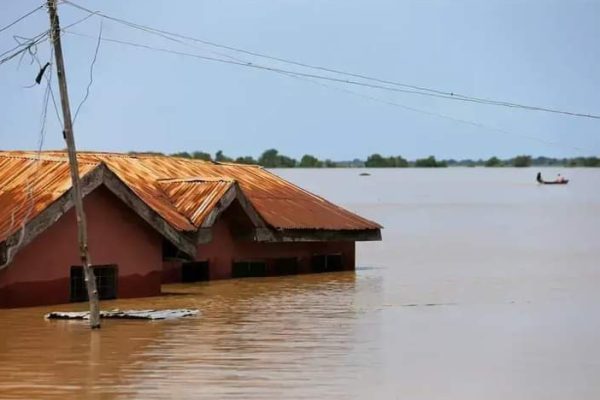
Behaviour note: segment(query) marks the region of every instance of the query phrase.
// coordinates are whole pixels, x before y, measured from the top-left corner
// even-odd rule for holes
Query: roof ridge
[[[189,177],[187,178],[161,178],[156,180],[159,184],[168,183],[184,183],[205,182],[214,182],[235,183],[236,179],[228,178],[196,177]]]
[[[36,161],[42,161],[62,163],[67,163],[70,161],[65,156],[65,158],[40,154],[40,155],[28,153],[16,153],[6,152],[0,151],[0,157],[7,159],[22,159]],[[78,164],[82,164],[95,165],[101,163],[101,161],[78,160]]]

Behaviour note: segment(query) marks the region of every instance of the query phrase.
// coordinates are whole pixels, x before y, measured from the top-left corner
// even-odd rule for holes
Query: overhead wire
[[[0,271],[12,262],[15,252],[22,246],[25,236],[25,230],[27,222],[29,221],[33,212],[35,204],[32,183],[32,178],[38,174],[41,162],[41,156],[45,139],[47,123],[47,113],[49,101],[52,91],[52,63],[48,62],[48,66],[44,74],[47,82],[43,96],[41,116],[40,117],[40,127],[37,147],[36,156],[33,160],[33,167],[25,178],[25,189],[27,193],[27,202],[28,200],[27,210],[20,223],[16,243],[8,245],[6,251],[6,256],[4,261],[0,266]],[[8,228],[7,232],[11,232],[15,225],[15,214],[16,210],[11,211],[11,223]],[[41,68],[41,63],[36,53],[32,55]],[[51,62],[54,52],[51,47],[49,59]]]
[[[24,43],[20,43],[16,46],[11,49],[1,54],[0,53],[0,57],[5,57],[0,60],[0,65],[1,65],[13,59],[23,53],[30,50],[32,47],[45,41],[48,39],[48,30],[42,33],[35,36],[31,39]]]
[[[226,57],[231,60],[189,53],[127,41],[102,37],[102,25],[97,40],[95,53],[90,68],[90,81],[86,89],[86,94],[77,108],[74,120],[76,119],[81,107],[88,97],[90,88],[93,82],[93,70],[101,40],[151,50],[201,59],[208,61],[218,62],[264,70],[307,81],[321,86],[340,91],[367,99],[412,111],[507,134],[520,136],[547,144],[556,145],[561,144],[546,141],[535,137],[515,134],[505,130],[484,125],[480,123],[416,108],[357,92],[344,88],[324,84],[321,80],[409,94],[430,95],[446,99],[450,97],[454,99],[460,98],[464,101],[477,102],[484,104],[498,105],[550,112],[557,112],[563,114],[600,119],[600,116],[530,106],[466,96],[454,93],[370,77],[365,75],[352,73],[308,64],[286,59],[271,56],[203,40],[138,24],[122,19],[110,16],[99,11],[94,11],[78,5],[68,0],[61,1],[88,13],[85,17],[60,29],[66,33],[87,37],[92,36],[66,30],[94,16],[98,16],[149,33],[153,34],[183,45],[205,51],[206,50],[183,40],[191,41],[224,49],[313,69],[350,76],[366,80],[413,89],[409,90],[357,81],[326,76],[262,65],[246,61],[228,54],[211,51],[211,53]],[[15,49],[26,45],[10,58],[10,60],[40,42],[39,34],[28,43],[19,44]],[[50,92],[58,118],[60,117],[52,89],[50,85]],[[0,60],[0,64],[9,60]],[[572,147],[578,151],[582,149]]]
[[[35,13],[41,9],[45,6],[42,4],[18,18],[16,20],[1,28],[0,29],[0,33],[6,30],[15,25],[26,18]]]
[[[347,89],[335,86],[327,85],[320,80],[327,80],[339,83],[346,83],[346,81],[327,77],[317,76],[300,72],[262,66],[254,64],[250,67],[261,69],[265,69],[283,75],[308,81],[318,85],[343,92],[372,101],[381,103],[422,114],[436,117],[488,130],[533,140],[548,145],[565,147],[562,144],[541,139],[533,136],[518,134],[499,128],[490,126],[474,121],[458,118],[405,105],[400,103],[382,99]],[[214,61],[243,66],[248,66],[242,61],[231,61],[190,53],[133,42],[103,37],[103,41],[160,52],[211,61]],[[77,36],[89,38],[93,38],[93,36],[71,31],[65,31],[65,33]],[[583,149],[573,146],[567,146],[582,153]],[[310,79],[315,77],[319,80]]]
[[[487,125],[479,122],[455,117],[443,114],[417,108],[393,101],[383,99],[348,89],[326,84],[322,82],[303,77],[295,76],[292,74],[285,74],[291,77],[306,81],[319,86],[342,92],[374,102],[380,103],[421,114],[448,120],[458,123],[464,124],[491,131],[495,132],[523,138],[541,143],[549,146],[568,147],[578,152],[583,153],[583,149],[571,145],[567,146],[561,143],[549,141],[533,136],[515,133],[504,129]]]
[[[49,30],[40,33],[31,38],[25,38],[18,36],[14,36],[18,44],[14,47],[0,54],[0,65],[1,65],[11,60],[20,55],[24,55],[24,53],[28,51],[33,47],[44,42],[49,39]],[[75,26],[87,20],[96,14],[89,14],[84,17],[79,19],[74,22],[65,26],[60,30],[64,30]],[[18,38],[26,40],[24,42],[20,42]],[[7,55],[12,52],[14,54]]]
[[[27,222],[30,218],[34,208],[34,204],[33,190],[31,182],[31,177],[38,174],[45,137],[47,124],[47,116],[49,99],[52,99],[53,104],[58,120],[62,127],[62,122],[52,86],[52,60],[54,56],[54,47],[50,45],[50,53],[49,60],[43,67],[37,53],[37,44],[49,39],[53,40],[50,36],[48,30],[42,34],[38,35],[31,39],[22,38],[28,40],[25,42],[19,42],[17,37],[14,38],[19,44],[14,48],[2,54],[3,56],[14,50],[18,50],[14,53],[0,61],[0,65],[14,58],[21,53],[23,56],[28,53],[41,69],[37,78],[45,77],[46,81],[46,86],[43,97],[43,105],[40,120],[40,128],[36,156],[33,162],[35,166],[25,178],[25,183],[29,205],[20,225],[16,242],[7,247],[6,258],[0,266],[0,270],[12,262],[15,253],[22,244],[25,236],[25,229]],[[93,69],[93,65],[96,60],[100,41],[99,39],[96,49],[90,72],[90,79],[92,79]],[[15,211],[11,211],[11,223],[8,229],[9,233],[13,228],[15,223]],[[94,15],[88,15],[88,16],[66,26],[68,28],[77,25]],[[81,106],[89,94],[90,83],[86,91],[86,95],[78,107],[78,111]],[[102,32],[102,25],[101,23],[100,37]],[[37,79],[34,86],[38,84]]]
[[[418,94],[419,92],[395,88],[374,84],[346,79],[337,78],[328,76],[309,73],[275,67],[267,66],[250,62],[245,62],[233,60],[227,60],[219,58],[190,53],[164,48],[123,40],[108,38],[102,38],[103,41],[115,43],[162,52],[185,56],[192,57],[209,61],[224,63],[250,68],[263,70],[280,73],[289,73],[300,76],[346,84],[365,87],[373,89],[379,89],[402,93],[411,93]],[[92,36],[64,29],[64,32],[78,36],[91,38]],[[600,119],[600,116],[593,117]]]
[[[47,73],[42,76],[46,79],[47,85],[53,105],[55,111],[56,117],[58,121],[61,126],[63,125],[62,117],[61,117],[56,98],[52,85],[52,64],[51,62],[48,69],[48,73]],[[41,68],[41,62],[37,56],[38,55],[34,55],[35,60]],[[52,60],[54,55],[54,49],[52,46],[50,60]]]
[[[74,115],[72,124],[74,125],[80,112],[81,108],[88,98],[90,94],[90,90],[93,83],[93,73],[95,64],[97,59],[100,46],[102,38],[103,25],[101,20],[100,27],[98,37],[93,58],[91,64],[90,63],[89,80],[88,85],[87,85],[85,94],[83,98],[77,107]]]
[[[93,11],[68,0],[63,0],[64,3],[88,13],[140,30],[164,37],[168,36],[175,37],[246,54],[317,70],[344,75],[371,81],[379,83],[375,85],[366,85],[373,88],[423,96],[435,97],[444,99],[521,109],[546,112],[586,118],[600,119],[600,115],[568,111],[545,107],[533,106],[511,102],[464,95],[457,93],[434,89],[376,78],[365,75],[324,67],[309,64],[259,53],[200,39],[139,24],[109,15],[99,11]],[[383,84],[408,88],[414,90],[402,90],[380,85]],[[355,81],[341,79],[337,81],[349,84],[356,84]],[[305,74],[318,79],[323,79],[311,74]]]

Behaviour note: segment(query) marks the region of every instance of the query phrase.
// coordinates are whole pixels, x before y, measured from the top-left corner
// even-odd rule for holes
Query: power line
[[[443,114],[412,107],[396,102],[383,99],[347,89],[326,84],[322,82],[306,78],[295,76],[292,74],[285,74],[288,76],[309,82],[316,85],[346,93],[358,97],[366,99],[370,101],[376,102],[399,108],[413,112],[448,120],[455,122],[472,126],[496,132],[524,138],[535,141],[547,145],[561,147],[569,147],[579,152],[584,153],[582,148],[571,146],[566,146],[560,143],[548,141],[537,137],[515,133],[499,128],[483,124],[475,121],[458,118]]]
[[[61,126],[63,125],[62,118],[61,118],[54,92],[52,85],[52,64],[51,62],[49,68],[48,73],[43,74],[43,75],[47,82],[47,88],[49,91],[50,95],[56,115],[58,121]],[[42,65],[37,54],[32,55],[37,64],[41,69]],[[54,54],[54,49],[52,46],[51,48],[49,60],[52,61]]]
[[[43,42],[48,39],[47,31],[38,35],[24,43],[20,43],[13,48],[1,54],[0,53],[0,57],[6,56],[0,60],[0,65],[1,65],[13,59],[19,55],[29,50],[33,47]],[[12,54],[8,54],[12,52]]]
[[[44,5],[41,5],[25,14],[9,24],[1,28],[0,29],[0,33],[13,26],[41,9],[44,8]]]
[[[28,51],[38,45],[48,40],[48,35],[49,31],[45,31],[40,33],[32,38],[27,38],[26,42],[20,42],[14,47],[0,54],[0,57],[5,57],[0,60],[0,65],[1,65]],[[65,26],[62,30],[75,26],[81,23],[94,16],[96,14],[90,14],[70,24]],[[20,37],[15,36],[15,40]],[[14,54],[7,55],[12,52]]]
[[[229,64],[267,71],[304,77],[352,85],[385,90],[402,93],[411,92],[402,89],[392,88],[386,86],[371,84],[368,83],[313,74],[260,65],[252,63],[232,60],[226,60],[218,58],[168,49],[122,40],[106,38],[102,38],[102,40],[115,43],[161,52],[190,57],[196,58],[204,60]],[[65,31],[65,33],[91,38],[90,35],[83,34],[70,31]],[[600,119],[600,116],[588,116],[591,118]]]
[[[33,160],[34,168],[31,169],[29,174],[25,178],[25,189],[27,193],[28,202],[27,209],[18,229],[17,243],[7,248],[7,256],[5,262],[0,265],[0,269],[2,269],[12,262],[14,255],[22,245],[25,235],[25,227],[33,212],[35,204],[31,179],[38,175],[41,162],[41,155],[45,138],[47,122],[47,114],[49,99],[52,92],[51,80],[51,74],[52,64],[48,63],[49,66],[47,75],[45,74],[47,80],[47,84],[43,95],[42,108],[40,119],[40,127],[37,150],[35,159]],[[11,213],[11,223],[6,232],[11,232],[15,224],[15,209]],[[41,63],[35,53],[35,59],[41,68]],[[51,48],[50,57],[52,61],[53,51]]]
[[[96,62],[101,41],[102,37],[102,33],[103,27],[101,20],[99,33],[94,55],[90,66],[89,77],[89,82],[86,88],[86,92],[83,98],[76,109],[73,119],[73,126],[77,118],[80,110],[82,106],[88,98],[90,93],[90,89],[93,83],[93,74],[94,66]]]
[[[499,128],[493,127],[474,121],[463,119],[408,106],[403,104],[378,98],[347,89],[324,84],[325,83],[310,78],[314,78],[339,83],[347,83],[347,81],[334,78],[326,77],[298,72],[260,66],[255,64],[226,60],[163,48],[156,47],[138,43],[102,37],[101,40],[124,45],[160,52],[201,59],[211,61],[220,62],[242,66],[248,66],[254,68],[263,69],[283,75],[307,81],[321,86],[340,91],[372,101],[381,103],[422,114],[436,117],[472,126],[505,134],[521,137],[548,145],[564,147],[562,144],[548,141],[532,136],[518,134]],[[93,36],[69,31],[65,31],[65,33],[88,38],[93,38]],[[572,146],[567,146],[582,153],[582,149]],[[359,82],[355,83],[359,85],[363,85]]]
[[[451,100],[506,107],[523,109],[531,111],[539,111],[567,115],[577,117],[600,119],[600,115],[567,111],[545,107],[533,106],[510,102],[463,95],[461,94],[397,82],[371,77],[366,75],[348,72],[330,68],[312,65],[287,59],[276,57],[212,42],[155,28],[145,25],[138,24],[119,18],[113,17],[99,11],[93,11],[72,2],[68,0],[64,0],[64,3],[91,14],[97,15],[101,17],[127,26],[136,29],[163,37],[171,40],[175,37],[246,54],[317,70],[334,73],[379,83],[370,87],[379,89],[424,96],[434,97]],[[413,90],[402,90],[380,85],[378,84],[383,84],[412,89]],[[337,81],[352,84],[357,84],[353,81],[341,79]],[[305,74],[322,80],[313,74]],[[364,84],[366,87],[370,84]]]

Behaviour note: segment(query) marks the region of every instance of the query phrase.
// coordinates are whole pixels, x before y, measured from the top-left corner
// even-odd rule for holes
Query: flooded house
[[[380,225],[357,215],[299,187],[258,166],[211,162],[170,157],[100,153],[79,153],[78,159],[88,225],[89,245],[101,299],[154,296],[161,294],[161,284],[167,283],[347,270],[355,269],[355,241],[381,240]],[[0,152],[0,307],[17,307],[83,301],[87,298],[78,248],[76,219],[72,199],[69,165],[65,152],[21,152]]]

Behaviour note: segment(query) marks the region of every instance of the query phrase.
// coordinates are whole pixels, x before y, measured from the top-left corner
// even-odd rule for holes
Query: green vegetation
[[[429,157],[421,159],[417,159],[414,164],[415,167],[422,168],[443,168],[448,166],[446,161],[437,161],[434,156],[429,156]]]
[[[268,168],[397,168],[415,167],[420,168],[469,167],[528,167],[532,166],[547,167],[600,167],[600,158],[595,156],[589,157],[566,158],[534,157],[527,155],[521,155],[508,159],[503,159],[493,156],[486,160],[473,160],[469,159],[461,160],[448,159],[444,160],[438,160],[433,156],[409,161],[401,156],[386,156],[376,153],[369,155],[366,160],[355,159],[350,161],[334,161],[330,159],[322,160],[313,155],[307,154],[303,155],[299,161],[291,157],[281,154],[275,149],[268,149],[262,153],[258,159],[251,156],[228,157],[222,150],[217,151],[213,157],[210,153],[201,151],[172,153],[168,156],[216,162],[229,162],[253,165],[258,165]],[[167,156],[163,153],[151,151],[144,152],[129,152],[130,155],[144,155]]]
[[[235,163],[243,164],[256,165],[258,164],[258,161],[252,157],[250,156],[246,156],[242,157],[239,157],[235,159]]]
[[[268,149],[259,157],[258,161],[259,165],[269,168],[288,168],[295,167],[297,163],[295,159],[282,155],[280,155],[276,149]]]
[[[527,155],[521,155],[512,159],[512,166],[521,168],[524,167],[528,167],[532,165],[532,157]]]
[[[197,151],[192,153],[191,158],[198,159],[202,160],[209,161],[212,159],[210,154],[205,152]]]
[[[324,163],[315,157],[311,155],[305,154],[302,158],[298,166],[298,167],[305,168],[319,168],[323,167]]]
[[[402,157],[398,156],[384,157],[379,154],[373,154],[369,156],[365,162],[365,167],[382,168],[404,168],[409,166],[408,161]]]
[[[220,162],[233,162],[233,159],[224,155],[222,150],[220,150],[216,152],[215,157],[215,161]],[[199,153],[204,154],[206,153],[203,153],[199,152]]]
[[[569,160],[567,165],[571,167],[600,167],[600,158],[596,157],[577,157],[579,158],[574,158]]]
[[[498,158],[494,156],[494,157],[489,158],[485,163],[485,167],[500,167],[504,165],[502,161]]]

